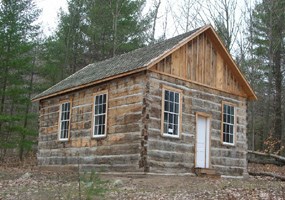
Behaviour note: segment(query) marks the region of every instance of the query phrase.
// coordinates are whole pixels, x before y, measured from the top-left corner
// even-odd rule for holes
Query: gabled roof
[[[79,89],[85,87],[93,85],[99,82],[109,80],[115,77],[119,77],[128,74],[139,72],[147,69],[164,57],[170,54],[175,49],[180,47],[190,40],[206,30],[213,27],[207,25],[186,33],[177,36],[164,41],[141,48],[135,50],[125,54],[119,55],[103,61],[90,64],[53,86],[41,93],[34,97],[32,100],[35,101],[47,98],[61,94]],[[250,89],[252,91],[245,79],[243,78],[246,83]]]

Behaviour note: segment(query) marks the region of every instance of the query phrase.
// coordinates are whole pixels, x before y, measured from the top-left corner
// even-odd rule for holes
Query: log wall
[[[38,145],[38,164],[41,166],[58,166],[62,165],[69,166],[77,166],[79,160],[82,169],[94,169],[112,171],[143,172],[146,165],[141,159],[141,155],[144,150],[142,147],[142,139],[143,125],[142,120],[145,113],[143,109],[143,97],[145,94],[145,73],[141,73],[130,76],[113,80],[110,82],[60,96],[40,101],[40,116],[39,125],[40,129]],[[108,90],[108,94],[109,100],[108,105],[107,134],[106,138],[96,139],[91,137],[92,133],[92,116],[93,94],[102,90]],[[66,142],[62,142],[58,140],[59,107],[61,102],[69,99],[72,101],[71,116],[70,139]]]
[[[194,167],[195,157],[196,123],[196,113],[200,112],[212,115],[210,132],[211,136],[211,147],[210,151],[211,157],[210,162],[212,167],[222,174],[229,175],[241,175],[246,172],[246,165],[247,167],[246,156],[247,145],[246,136],[246,100],[247,99],[201,86],[172,77],[153,72],[149,74],[149,96],[150,106],[148,132],[148,162],[151,172],[176,173],[190,173]],[[182,117],[181,139],[163,137],[161,134],[161,116],[162,86],[164,85],[183,90]],[[237,127],[236,138],[236,142],[235,146],[226,146],[221,143],[221,133],[222,101],[225,101],[236,104]]]

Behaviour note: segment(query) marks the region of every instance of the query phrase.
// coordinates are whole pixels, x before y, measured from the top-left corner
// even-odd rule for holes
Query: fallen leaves
[[[251,177],[247,180],[237,179],[224,179],[226,178],[217,179],[203,178],[191,176],[158,176],[152,175],[124,177],[125,176],[101,175],[104,180],[109,180],[107,186],[107,193],[105,199],[161,199],[165,200],[195,199],[270,199],[285,199],[285,183],[278,181],[270,177]],[[7,168],[4,169],[0,168],[0,200],[24,199],[78,199],[78,181],[77,173],[71,173],[43,171],[37,169]],[[252,170],[263,169],[279,171],[281,169],[270,166],[250,166]]]

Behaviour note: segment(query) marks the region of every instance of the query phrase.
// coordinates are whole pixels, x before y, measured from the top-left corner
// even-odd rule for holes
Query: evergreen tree
[[[252,83],[253,81],[259,100],[255,104],[259,109],[250,113],[256,120],[256,127],[251,127],[249,131],[256,131],[259,133],[258,138],[259,138],[258,145],[260,148],[264,148],[263,143],[266,138],[272,133],[274,138],[281,142],[282,137],[285,139],[284,131],[282,125],[282,120],[283,116],[282,115],[282,90],[282,80],[284,80],[282,72],[282,67],[284,70],[284,59],[282,59],[284,52],[284,46],[283,42],[284,38],[284,16],[285,2],[281,0],[269,0],[267,1],[263,1],[256,5],[251,16],[252,18],[250,25],[251,28],[249,32],[249,40],[252,44],[250,50],[250,54],[252,55],[248,61],[247,73]],[[275,151],[281,148],[280,143],[276,147]],[[283,140],[282,144],[285,145],[285,141]]]
[[[39,10],[37,10],[33,1],[29,0],[23,0],[19,1],[15,0],[1,0],[0,3],[0,96],[0,146],[3,157],[7,148],[19,148],[20,158],[22,158],[24,149],[30,148],[32,143],[31,142],[29,136],[35,134],[34,126],[29,126],[31,121],[35,120],[34,116],[29,113],[31,106],[30,98],[32,94],[32,90],[34,77],[34,69],[35,63],[33,51],[35,47],[34,39],[36,38],[39,26],[33,25],[39,14]]]
[[[73,73],[90,63],[106,59],[119,54],[125,53],[140,47],[144,46],[147,40],[147,33],[151,26],[151,19],[150,15],[142,16],[142,10],[146,1],[136,0],[109,0],[105,1],[83,0],[70,0],[68,3],[68,13],[61,12],[58,29],[53,39],[49,39],[49,42],[51,42],[60,49],[59,53],[49,60],[56,61],[61,68],[62,75],[61,79],[68,75]]]

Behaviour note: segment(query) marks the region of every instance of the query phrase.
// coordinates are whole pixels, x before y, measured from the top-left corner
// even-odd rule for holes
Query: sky
[[[166,38],[172,37],[182,33],[186,30],[182,31],[174,20],[178,20],[176,16],[180,12],[181,8],[176,7],[185,0],[162,0],[161,3],[158,15],[156,30],[156,34],[154,35],[158,38],[162,36],[166,19],[167,19]],[[65,11],[67,11],[67,0],[35,0],[36,4],[37,4],[38,8],[43,9],[39,19],[43,32],[44,36],[50,36],[55,30],[57,26],[58,22],[58,13],[61,7]],[[146,10],[153,6],[153,2],[156,0],[147,0]],[[244,1],[251,2],[251,0],[238,1],[240,5],[238,6],[243,6]],[[167,8],[167,3],[171,4],[171,8]],[[172,11],[175,14],[171,14]],[[165,13],[169,13],[166,16]],[[192,29],[197,27],[191,27]]]
[[[36,4],[37,4],[38,8],[42,9],[42,12],[39,18],[39,21],[43,30],[43,35],[47,36],[51,35],[54,30],[56,29],[58,22],[58,16],[57,16],[60,9],[61,8],[65,11],[67,11],[67,0],[35,0]],[[162,35],[163,27],[163,22],[161,22],[165,20],[165,18],[161,16],[163,15],[162,13],[166,11],[162,8],[164,8],[167,1],[173,2],[177,0],[162,0],[160,11],[158,18],[157,25],[157,31],[156,36],[158,37]],[[147,9],[146,9],[147,11],[150,6],[152,6],[152,1],[154,0],[148,0],[146,5]],[[168,20],[169,21],[168,26],[172,24],[172,18],[169,17]],[[172,34],[171,30],[168,36],[172,36],[178,34],[174,32]],[[173,4],[173,6],[178,3],[177,2]]]
[[[42,25],[44,35],[49,36],[55,29],[58,23],[58,19],[57,15],[59,11],[60,7],[61,8],[66,11],[67,9],[67,1],[65,0],[35,0],[36,3],[39,9],[42,9],[42,12],[40,18],[39,16],[39,21]]]

